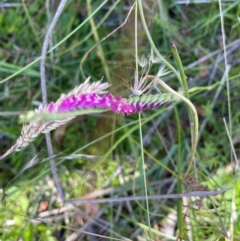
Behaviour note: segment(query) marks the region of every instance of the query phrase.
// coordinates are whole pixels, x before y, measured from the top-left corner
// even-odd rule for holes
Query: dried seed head
[[[160,78],[170,73],[171,72],[166,70],[168,69],[166,69],[164,64],[162,64],[158,71],[157,76],[159,78]]]
[[[162,61],[163,57],[158,57],[155,53],[154,55],[153,49],[151,49],[151,53],[146,57],[145,55],[142,55],[141,59],[136,58],[136,59],[138,63],[142,68],[141,74],[140,78],[137,73],[135,73],[134,82],[133,86],[130,86],[131,92],[132,90],[133,95],[140,96],[144,94],[149,93],[155,86],[155,84],[153,80],[149,81],[148,76],[151,69],[152,65],[158,63],[162,63]],[[161,77],[166,75],[170,72],[166,70],[164,64],[162,64],[159,69],[157,74],[156,77]]]
[[[142,59],[140,59],[136,57],[137,62],[140,67],[143,68],[147,65],[148,65],[149,61],[148,57],[147,57],[144,55],[142,55],[141,58]]]
[[[151,47],[151,52],[149,56],[149,61],[153,64],[157,63],[161,63],[162,61],[163,60],[154,53],[152,48]]]

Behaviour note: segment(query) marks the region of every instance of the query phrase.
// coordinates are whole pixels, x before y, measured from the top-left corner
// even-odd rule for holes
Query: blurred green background
[[[239,214],[240,196],[240,183],[237,167],[240,130],[239,125],[239,87],[240,6],[239,1],[221,1],[223,12],[221,13],[218,1],[188,1],[146,0],[142,2],[148,29],[158,50],[171,64],[177,68],[171,52],[170,41],[177,46],[188,81],[190,98],[198,111],[200,128],[195,170],[198,174],[198,180],[186,181],[185,191],[200,190],[204,187],[213,190],[231,187],[225,194],[203,199],[197,202],[190,199],[183,200],[184,206],[183,214],[184,240],[240,240]],[[0,162],[0,186],[2,194],[2,201],[0,208],[0,232],[1,240],[156,240],[176,240],[178,233],[176,207],[176,200],[150,200],[147,212],[144,201],[134,202],[104,203],[100,205],[86,204],[82,206],[62,205],[54,184],[48,158],[44,135],[40,135],[22,151],[13,153]],[[66,5],[55,28],[51,39],[50,49],[62,41],[48,56],[46,62],[48,102],[57,100],[61,93],[67,93],[91,75],[91,81],[103,80],[112,84],[110,91],[116,95],[130,96],[131,91],[124,86],[123,79],[132,84],[134,79],[135,63],[135,42],[134,31],[137,24],[138,34],[137,43],[139,56],[150,53],[151,49],[139,16],[136,21],[133,11],[124,25],[123,23],[134,1],[77,1],[69,0]],[[80,116],[51,133],[58,175],[67,200],[78,199],[90,192],[92,198],[134,196],[144,195],[144,177],[141,164],[141,144],[139,136],[138,115],[124,117],[110,113],[96,115]],[[60,2],[38,0],[18,2],[2,1],[0,7],[0,153],[6,152],[15,142],[20,135],[22,126],[18,121],[18,114],[36,108],[41,102],[39,59],[45,34]],[[148,195],[176,193],[177,159],[182,159],[184,171],[187,167],[191,150],[190,127],[186,106],[180,103],[176,103],[170,106],[142,113],[142,138],[145,157],[145,167]],[[174,89],[182,91],[175,75],[171,73],[162,79]],[[121,28],[91,51],[85,60],[86,51],[122,24]],[[227,86],[224,46],[229,68],[229,92]],[[222,118],[226,118],[232,132],[230,141]],[[223,45],[221,14],[223,14],[226,46]],[[96,168],[99,159],[108,152],[109,156]],[[151,220],[151,232],[147,226],[146,214]],[[153,66],[151,73],[155,74],[160,66]],[[99,158],[92,159],[88,156],[93,154]],[[236,161],[232,153],[233,148],[236,153]],[[88,17],[97,9],[92,19]],[[182,139],[177,138],[180,129]]]

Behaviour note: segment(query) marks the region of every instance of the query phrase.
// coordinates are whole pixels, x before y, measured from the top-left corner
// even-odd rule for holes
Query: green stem
[[[146,204],[147,216],[147,220],[149,229],[149,233],[151,240],[153,237],[151,229],[150,214],[149,210],[148,195],[147,185],[145,168],[144,149],[143,145],[142,130],[141,115],[139,112],[139,131],[141,152],[142,170],[144,183],[144,187],[146,200],[145,199]],[[138,13],[137,9],[138,10],[137,6],[138,4],[136,1],[135,12],[135,56],[138,57],[138,27],[137,29],[138,23],[138,18],[137,20]],[[138,64],[136,60],[136,70],[138,76]]]
[[[151,46],[151,47],[155,53],[169,69],[173,70],[172,71],[177,77],[181,84],[182,86],[182,82],[181,77],[175,68],[160,54],[155,45],[149,32],[145,19],[143,11],[142,4],[141,0],[137,0],[139,8],[140,15],[143,26],[145,33],[147,36],[149,42]]]
[[[174,58],[177,64],[180,74],[180,75],[182,82],[182,86],[184,90],[184,95],[189,99],[188,87],[187,80],[186,82],[187,78],[186,75],[185,75],[183,66],[179,55],[176,47],[172,42],[171,45],[171,46]]]
[[[178,53],[176,46],[172,43],[171,42],[171,46],[174,58],[178,67],[182,81],[182,87],[184,92],[184,96],[188,99],[189,99],[188,87],[187,78],[185,74],[184,69],[182,63],[182,62]],[[188,110],[190,123],[191,134],[192,146],[194,142],[197,142],[198,138],[195,134],[194,128],[199,124],[195,122],[194,119],[193,115],[192,114],[190,110],[189,112]],[[186,173],[185,175],[186,177],[191,168],[191,164],[188,168]],[[192,122],[193,124],[193,125],[191,124]],[[195,159],[191,160],[194,161],[194,160]],[[188,109],[189,110],[189,106]],[[191,163],[192,165],[192,162]]]
[[[181,147],[181,127],[180,120],[176,106],[175,105],[174,110],[176,119],[177,129],[177,135],[178,151],[177,166],[178,172],[178,176],[181,177],[182,175],[183,168],[182,167]],[[179,234],[179,238],[182,239],[183,237],[183,218],[182,214],[183,210],[182,199],[177,199],[177,215]],[[182,187],[183,183],[182,178],[178,178],[177,185],[177,193],[181,194],[183,192],[183,188]]]
[[[190,163],[186,172],[184,176],[186,177],[188,174],[191,168],[194,158],[196,151],[198,136],[198,126],[199,124],[198,119],[198,115],[196,109],[190,100],[185,97],[181,94],[172,89],[171,87],[166,84],[160,79],[155,76],[151,75],[149,75],[144,78],[152,79],[157,83],[163,87],[167,92],[171,93],[176,97],[180,99],[185,102],[188,106],[189,107],[190,115],[192,115],[194,124],[193,131],[193,138],[194,136],[192,143],[192,150],[190,159]]]
[[[187,103],[186,100],[189,99],[188,88],[188,87],[185,74],[184,75],[184,70],[179,56],[176,48],[174,45],[173,52],[174,56],[176,60],[180,73],[179,75],[178,71],[158,52],[158,51],[156,47],[148,30],[143,11],[142,3],[141,0],[137,0],[139,8],[141,20],[142,20],[143,27],[147,36],[147,37],[152,48],[155,53],[163,62],[166,66],[174,72],[178,79],[184,91],[186,97],[184,101],[185,102]],[[197,141],[198,135],[198,122],[197,113],[192,114],[192,113],[193,112],[189,111],[190,124],[194,123],[192,128],[191,126],[191,132],[192,146],[194,151],[195,152],[191,154],[190,164],[185,174],[185,176],[188,174],[191,168],[194,158],[193,154],[195,155]],[[189,110],[191,109],[196,111],[196,109],[195,108],[189,100],[188,102]],[[189,106],[190,102],[191,103],[191,107]]]
[[[138,5],[136,1],[135,12],[135,31],[134,29],[135,33],[135,55],[137,59],[138,57],[138,32],[137,23],[138,25],[137,10],[138,8],[137,7]],[[135,64],[136,72],[138,75],[138,62],[136,60]]]
[[[146,177],[145,166],[144,151],[142,139],[142,126],[141,119],[141,115],[139,112],[139,128],[140,142],[141,152],[142,168],[144,184],[145,195],[146,199],[145,198],[147,214],[147,218],[149,230],[149,234],[151,238],[153,238],[152,234],[151,229],[150,214],[149,209],[148,197],[147,184]]]

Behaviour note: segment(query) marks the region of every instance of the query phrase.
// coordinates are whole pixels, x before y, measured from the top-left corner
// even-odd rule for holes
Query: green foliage
[[[218,240],[224,240],[225,231],[232,236],[232,240],[238,240],[240,236],[240,181],[236,161],[232,161],[232,150],[223,120],[223,116],[231,126],[233,147],[237,152],[239,145],[239,43],[237,42],[240,30],[238,18],[240,14],[239,1],[224,2],[223,6],[228,62],[231,66],[229,74],[230,92],[226,91],[226,81],[221,83],[225,70],[223,55],[220,15],[218,3],[180,5],[173,1],[152,1],[157,5],[144,8],[150,34],[157,48],[169,63],[176,68],[170,47],[170,41],[175,42],[187,77],[190,99],[197,109],[201,126],[206,121],[205,127],[201,129],[196,158],[195,171],[199,178],[198,183],[191,183],[188,188],[197,191],[203,187],[213,190],[231,187],[225,194],[201,199],[199,203],[188,198],[183,211],[183,230],[184,240]],[[178,172],[177,160],[181,160],[184,170],[188,168],[191,151],[190,125],[186,105],[179,103],[154,111],[147,111],[142,114],[143,148],[140,143],[138,116],[120,118],[106,113],[78,118],[68,125],[51,134],[58,176],[65,192],[66,200],[79,199],[88,192],[92,192],[96,189],[107,190],[103,197],[138,196],[144,194],[144,180],[149,195],[176,193],[176,183],[181,175],[185,181],[184,171],[180,176]],[[116,238],[122,240],[126,237],[134,240],[143,238],[147,240],[152,235],[154,240],[176,240],[180,228],[176,224],[176,200],[150,200],[148,212],[144,202],[122,202],[110,204],[104,203],[98,206],[98,212],[90,218],[80,214],[83,210],[93,211],[95,206],[82,207],[77,206],[61,211],[61,205],[51,174],[44,136],[40,136],[23,150],[12,154],[0,163],[0,183],[2,190],[2,203],[0,207],[0,235],[2,240],[59,240],[56,233],[60,233],[62,239],[87,228],[80,223],[91,223],[90,232]],[[127,96],[132,92],[123,85],[123,79],[132,85],[134,78],[135,63],[134,34],[134,12],[124,26],[94,49],[82,64],[82,72],[80,66],[85,53],[97,42],[123,23],[129,8],[123,0],[116,6],[110,1],[93,16],[94,23],[90,23],[88,5],[90,1],[69,1],[53,33],[51,48],[67,37],[65,41],[49,54],[46,61],[48,102],[56,100],[61,93],[66,93],[85,80],[84,76],[91,76],[92,81],[99,80],[103,75],[105,81],[111,81],[113,89],[117,95]],[[1,7],[0,18],[0,110],[0,155],[8,150],[20,134],[21,126],[18,122],[19,112],[33,110],[41,101],[39,61],[44,36],[58,5],[50,4],[46,9],[45,0],[21,3],[16,7]],[[151,50],[149,41],[146,37],[139,17],[138,22],[138,54],[148,54]],[[172,72],[162,80],[175,90],[182,89],[176,76]],[[141,150],[144,154],[146,179],[144,177],[140,160]],[[104,1],[91,1],[92,12]],[[231,123],[228,115],[229,111],[227,101],[231,96]],[[158,70],[157,64],[150,70],[151,74],[156,74]],[[90,240],[82,231],[82,240]],[[150,217],[151,223],[149,228],[146,217]],[[171,229],[172,235],[166,233],[167,228]],[[36,163],[31,159],[38,154]],[[206,61],[201,61],[201,57],[207,57]],[[91,218],[96,218],[93,225]],[[78,29],[86,18],[86,22]],[[105,232],[101,231],[104,224]],[[174,107],[177,115],[172,111]]]
[[[24,23],[24,20],[21,15],[16,14],[16,10],[14,9],[10,9],[5,12],[6,13],[1,12],[0,15],[0,22],[1,34],[6,35],[12,34],[16,34],[19,33],[20,30]],[[11,44],[10,42],[9,44]]]

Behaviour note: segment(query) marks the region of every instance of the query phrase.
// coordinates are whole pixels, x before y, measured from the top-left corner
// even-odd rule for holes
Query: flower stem
[[[181,178],[182,174],[182,165],[181,146],[181,127],[179,115],[177,109],[175,105],[174,107],[174,111],[176,119],[177,129],[177,134],[178,152],[177,164],[178,174],[177,189],[177,193],[180,194],[183,192],[183,186],[182,188],[183,182]],[[182,199],[177,199],[177,216],[179,235],[177,235],[181,238],[183,238],[183,203]]]
[[[185,75],[183,66],[179,55],[176,47],[172,42],[171,45],[171,46],[174,58],[177,64],[178,69],[179,69],[182,85],[182,86],[184,90],[184,94],[189,100],[188,85],[186,79],[187,79],[186,75]]]
[[[182,85],[184,93],[184,95],[187,99],[191,99],[189,97],[188,88],[187,77],[186,77],[182,63],[176,47],[172,42],[171,45],[171,46],[174,58],[177,64],[180,74],[180,76],[182,80]],[[194,121],[194,117],[190,110],[189,112],[190,127],[191,131],[191,136],[192,144],[193,146],[195,142],[197,144],[198,139],[198,135],[197,137],[194,130],[194,128],[199,124]],[[194,156],[185,174],[186,177],[191,169],[192,163],[194,160]],[[193,124],[193,125],[191,124],[192,122]],[[188,108],[189,110],[189,107]]]
[[[151,46],[151,47],[157,56],[158,57],[162,60],[165,65],[174,72],[181,84],[182,86],[182,81],[180,76],[176,69],[161,55],[157,49],[149,32],[145,19],[143,11],[142,3],[141,0],[137,0],[138,5],[141,19],[145,33],[147,36],[149,42]]]
[[[172,89],[171,87],[166,84],[160,79],[155,76],[151,75],[149,75],[145,78],[152,79],[157,83],[162,86],[165,90],[180,99],[188,105],[190,113],[191,116],[192,114],[194,126],[193,129],[193,134],[194,138],[192,142],[192,150],[190,159],[190,163],[186,172],[184,176],[185,177],[187,176],[191,168],[194,158],[196,151],[198,136],[198,117],[196,109],[192,103],[191,101],[181,94]]]
[[[153,238],[153,237],[151,229],[150,214],[149,210],[148,195],[147,185],[145,168],[144,149],[143,145],[142,128],[141,117],[141,113],[139,113],[139,132],[141,152],[142,169],[144,185],[145,195],[146,199],[145,200],[146,204],[147,216],[147,220],[148,224],[149,232],[150,237]],[[137,8],[138,4],[136,1],[135,12],[135,56],[138,57],[138,6]],[[138,64],[136,60],[136,72],[138,76]]]

